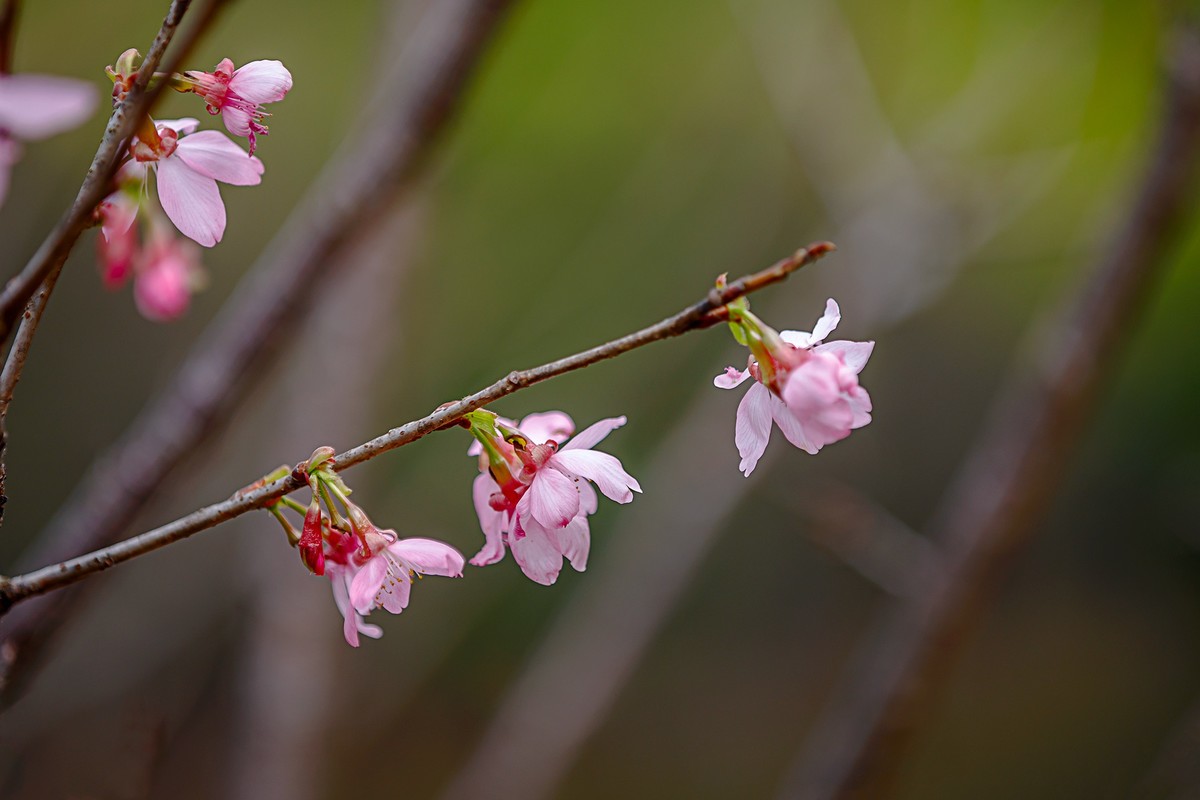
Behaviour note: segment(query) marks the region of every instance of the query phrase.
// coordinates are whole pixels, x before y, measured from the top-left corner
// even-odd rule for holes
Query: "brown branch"
[[[1178,36],[1157,144],[1125,226],[1058,325],[1043,332],[1035,344],[1038,374],[1016,373],[956,483],[948,491],[932,527],[946,553],[946,571],[909,604],[884,617],[870,646],[864,649],[830,711],[809,735],[809,745],[786,784],[784,797],[883,797],[893,781],[900,755],[922,713],[928,710],[965,633],[977,619],[1011,556],[1031,537],[1066,475],[1070,456],[1099,397],[1101,385],[1116,363],[1116,356],[1168,255],[1168,248],[1191,205],[1193,176],[1200,151],[1200,35],[1190,29]]]
[[[434,5],[392,70],[386,71],[369,117],[353,125],[351,137],[314,182],[308,194],[200,338],[169,385],[138,416],[129,430],[94,464],[85,479],[51,521],[23,566],[55,562],[114,542],[172,471],[209,438],[265,371],[264,365],[293,335],[310,303],[328,283],[354,266],[345,255],[416,181],[462,100],[470,78],[513,0],[449,0]],[[76,592],[60,592],[25,604],[6,618],[0,650],[0,699],[9,700],[23,667],[47,643],[63,619]]]
[[[658,323],[584,351],[531,369],[514,371],[488,387],[335,456],[339,469],[351,467],[413,442],[434,431],[451,426],[465,414],[532,385],[661,340],[715,325],[726,319],[725,304],[777,282],[835,249],[831,243],[821,242],[802,249],[765,270],[744,277],[722,289],[713,289],[705,299]],[[286,477],[248,491],[238,492],[227,500],[206,507],[156,529],[94,552],[6,580],[0,587],[0,601],[5,609],[23,600],[52,591],[266,505],[280,497],[308,484],[298,469]]]

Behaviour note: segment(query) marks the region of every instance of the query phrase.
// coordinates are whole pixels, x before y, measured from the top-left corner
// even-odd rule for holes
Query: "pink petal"
[[[377,597],[382,608],[392,614],[400,614],[407,606],[410,599],[412,580],[407,576],[396,578],[388,576],[381,585]]]
[[[573,480],[560,472],[552,468],[543,468],[536,473],[526,495],[529,499],[529,508],[534,518],[545,527],[553,529],[565,527],[578,513],[580,501],[579,493]]]
[[[387,565],[382,557],[377,555],[371,558],[360,568],[351,581],[349,588],[349,596],[353,607],[359,614],[367,614],[375,605],[375,600],[381,588],[387,572]]]
[[[182,233],[203,246],[211,247],[222,238],[226,222],[225,209],[215,181],[194,171],[179,158],[170,157],[157,163],[157,187],[159,199],[168,217]]]
[[[199,120],[195,118],[185,117],[175,119],[157,120],[155,123],[157,130],[162,130],[168,128],[174,131],[181,137],[191,133],[197,129],[199,125]]]
[[[351,606],[349,599],[349,571],[345,568],[338,568],[330,567],[327,571],[331,581],[335,603],[344,620],[343,632],[346,640],[353,647],[359,647],[358,633],[377,639],[382,636],[382,629],[378,626],[364,623],[362,618]]]
[[[579,515],[565,529],[554,532],[563,556],[567,558],[575,570],[581,572],[585,571],[590,549],[590,531],[586,517]]]
[[[249,102],[257,104],[276,102],[283,99],[293,85],[292,75],[278,60],[259,60],[247,63],[235,71],[229,85],[230,89]]]
[[[863,387],[857,386],[849,394],[848,400],[853,416],[851,424],[851,429],[857,429],[863,427],[871,422],[872,403],[869,395]]]
[[[234,135],[243,136],[247,136],[250,132],[250,113],[246,110],[231,105],[227,105],[222,108],[221,113],[223,122],[227,130]]]
[[[817,352],[829,353],[838,357],[857,374],[862,371],[873,351],[875,345],[874,341],[859,342],[843,340],[839,340],[823,344],[816,348]]]
[[[425,538],[415,537],[400,540],[388,546],[387,550],[398,558],[411,564],[418,573],[451,577],[461,577],[464,566],[464,558],[458,550],[442,542]]]
[[[126,192],[118,191],[107,196],[100,204],[101,218],[101,231],[105,241],[112,241],[116,237],[127,232],[134,222],[138,211],[138,205]]]
[[[724,389],[731,389],[738,386],[750,376],[749,370],[739,370],[731,366],[726,368],[725,372],[715,377],[713,382],[716,387]]]
[[[812,443],[806,434],[802,424],[788,408],[785,403],[773,394],[769,394],[771,417],[788,441],[796,447],[810,454],[815,454],[819,451],[820,447]]]
[[[524,574],[532,580],[542,585],[553,585],[562,569],[563,557],[553,537],[553,533],[542,528],[534,519],[522,520],[526,535],[519,539],[512,537],[509,545],[514,558]]]
[[[561,443],[567,440],[575,430],[575,424],[572,418],[564,412],[558,411],[549,411],[527,415],[516,427],[536,444],[542,444],[552,439],[557,442]]]
[[[627,420],[625,416],[620,416],[601,420],[588,427],[564,445],[560,450],[591,449],[614,430],[626,424]]]
[[[770,391],[760,383],[754,382],[740,403],[737,410],[735,428],[735,443],[741,457],[739,468],[745,476],[749,476],[767,447],[771,430]]]
[[[581,480],[577,485],[580,496],[579,514],[585,516],[595,513],[598,507],[598,498],[595,490],[590,483]]]
[[[480,473],[473,482],[472,491],[472,500],[482,530],[490,542],[494,538],[498,541],[504,525],[504,513],[491,507],[489,500],[494,492],[499,491],[499,487],[489,473]],[[500,554],[502,557],[503,551],[501,546]]]
[[[826,353],[814,353],[814,357],[790,372],[784,382],[782,398],[791,412],[802,424],[809,441],[818,448],[849,436],[854,418],[854,414],[843,392],[845,378],[853,379],[853,372],[844,366],[838,358]]]
[[[90,83],[73,79],[38,75],[0,76],[0,129],[6,129],[20,139],[41,139],[75,127],[89,117],[95,105],[97,93]]]
[[[641,488],[637,481],[624,470],[619,460],[610,454],[591,450],[563,450],[551,457],[550,464],[570,473],[594,481],[603,494],[618,503],[629,503],[633,497],[632,490],[640,492]]]
[[[180,139],[175,154],[197,172],[210,178],[233,185],[256,185],[260,183],[264,168],[260,159],[249,155],[221,132],[213,130],[205,130]]]
[[[191,265],[181,257],[168,255],[153,260],[137,273],[134,280],[134,299],[139,312],[149,320],[159,322],[171,321],[183,315],[189,306],[191,294]]]

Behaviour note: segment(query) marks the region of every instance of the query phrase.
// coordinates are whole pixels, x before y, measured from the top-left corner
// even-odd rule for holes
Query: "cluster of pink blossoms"
[[[555,411],[529,415],[519,425],[481,410],[468,416],[476,440],[467,453],[479,456],[480,472],[473,485],[473,500],[486,543],[470,563],[480,567],[501,561],[507,546],[523,573],[538,584],[551,585],[557,580],[565,557],[577,571],[585,570],[590,547],[588,516],[598,509],[598,497],[589,480],[608,498],[620,504],[629,503],[642,488],[613,455],[591,449],[614,430],[626,424],[625,416],[601,420],[570,439],[576,425],[566,413]]]
[[[153,121],[148,119],[139,127],[118,173],[116,190],[101,203],[97,213],[102,229],[101,268],[106,285],[114,288],[133,276],[136,306],[149,319],[161,321],[177,318],[187,309],[192,292],[203,283],[197,250],[173,236],[164,218],[185,236],[203,247],[211,247],[221,240],[228,220],[218,183],[239,186],[259,185],[265,165],[253,154],[257,135],[266,135],[261,104],[281,101],[293,85],[291,75],[279,61],[254,61],[234,71],[231,60],[224,59],[213,73],[193,72],[166,77],[175,90],[200,94],[210,115],[220,114],[229,132],[250,139],[249,153],[217,130],[198,131],[199,121],[192,118]],[[137,77],[137,51],[127,51],[107,71],[114,85],[113,103],[121,101]],[[148,246],[141,248],[134,222],[140,216],[148,217]],[[159,207],[150,202],[147,187],[150,174],[154,175]]]
[[[624,417],[601,420],[570,439],[575,427],[569,415],[555,411],[530,415],[518,426],[485,410],[468,413],[463,423],[477,439],[470,452],[480,456],[481,473],[475,480],[473,496],[486,544],[470,563],[480,567],[501,561],[507,546],[525,575],[542,585],[554,584],[566,558],[578,572],[585,570],[590,546],[589,515],[596,512],[598,497],[589,480],[606,496],[619,503],[629,503],[640,486],[615,457],[591,448],[626,421]],[[351,491],[336,471],[332,448],[319,448],[297,471],[307,476],[312,498],[307,507],[288,497],[279,498],[269,509],[281,524],[308,571],[330,579],[336,606],[342,616],[345,641],[357,648],[361,635],[377,639],[383,631],[364,619],[375,608],[398,614],[408,606],[413,579],[425,574],[461,578],[465,561],[457,549],[431,538],[399,538],[393,530],[380,530],[349,497]],[[288,510],[304,516],[298,531],[286,514]],[[282,467],[262,482],[288,475],[292,470]]]
[[[741,401],[736,414],[735,443],[741,456],[740,470],[748,477],[767,448],[773,422],[791,444],[813,455],[825,445],[841,440],[871,421],[872,400],[857,379],[873,351],[874,342],[824,341],[841,320],[838,304],[829,298],[824,313],[812,331],[774,331],[749,312],[748,304],[743,300],[729,306],[729,318],[735,337],[752,351],[745,371],[730,367],[713,381],[718,388],[732,389],[752,377],[754,382]]]
[[[351,491],[336,472],[332,448],[318,448],[301,468],[307,475],[313,498],[307,508],[286,496],[268,508],[283,526],[291,544],[298,549],[302,562],[312,573],[330,578],[335,603],[343,618],[343,634],[350,646],[359,647],[359,634],[378,639],[383,633],[378,626],[366,623],[364,618],[378,607],[397,615],[408,606],[413,580],[422,575],[462,577],[464,558],[455,548],[438,541],[422,538],[399,538],[393,530],[380,530],[349,497]],[[302,527],[298,532],[283,512],[286,507],[305,515]],[[263,482],[282,476],[291,471],[285,467],[263,478]]]

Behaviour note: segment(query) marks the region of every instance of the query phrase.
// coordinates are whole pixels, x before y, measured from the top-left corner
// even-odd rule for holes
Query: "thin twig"
[[[763,271],[745,276],[721,289],[712,289],[706,298],[656,324],[573,355],[526,370],[516,370],[486,388],[443,407],[422,418],[405,424],[334,457],[339,469],[349,468],[419,439],[432,432],[452,425],[466,414],[513,393],[546,380],[609,359],[651,343],[715,325],[727,319],[726,304],[779,281],[835,249],[830,242],[819,242],[804,248]],[[145,554],[259,508],[308,484],[298,468],[288,476],[247,491],[240,491],[227,500],[203,508],[163,526],[111,546],[7,580],[0,584],[0,609],[5,611],[18,602],[68,585],[130,559]]]
[[[0,295],[0,342],[6,341],[18,316],[48,275],[64,262],[82,232],[91,224],[93,211],[108,191],[111,177],[116,168],[124,145],[165,85],[160,83],[156,91],[148,91],[147,87],[192,0],[172,0],[160,30],[146,53],[134,84],[123,101],[115,108],[102,137],[101,142],[73,204],[19,274],[8,281]],[[218,5],[222,0],[213,0]]]
[[[810,746],[788,779],[782,796],[810,798],[884,796],[894,778],[900,754],[923,712],[927,712],[940,681],[1012,554],[1029,540],[1067,473],[1068,460],[1099,397],[1102,382],[1115,365],[1118,346],[1126,339],[1144,300],[1166,261],[1169,247],[1193,197],[1191,181],[1200,152],[1200,34],[1191,28],[1178,34],[1158,141],[1137,197],[1121,233],[1074,300],[1072,310],[1059,325],[1043,332],[1034,348],[1040,369],[1034,377],[1019,369],[1003,394],[991,421],[931,525],[946,553],[946,570],[909,604],[885,615],[824,720],[809,735]]]
[[[178,466],[208,440],[266,371],[265,363],[291,341],[313,300],[326,285],[357,266],[346,255],[415,183],[463,99],[471,77],[514,0],[446,0],[432,5],[391,70],[384,70],[378,92],[366,118],[356,121],[345,144],[313,183],[309,193],[204,332],[166,389],[150,402],[118,442],[102,455],[44,530],[23,566],[50,563],[112,543],[128,528],[136,514]],[[77,592],[61,592],[27,603],[5,619],[0,655],[0,700],[9,703],[22,675],[61,625]]]

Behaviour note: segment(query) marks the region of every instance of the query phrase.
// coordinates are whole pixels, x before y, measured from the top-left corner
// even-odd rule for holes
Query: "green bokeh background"
[[[411,203],[417,209],[390,258],[403,273],[391,312],[336,357],[352,366],[361,351],[384,348],[357,376],[346,440],[330,441],[282,370],[271,371],[246,412],[205,448],[144,515],[139,530],[216,499],[321,443],[344,448],[479,387],[510,370],[564,355],[661,318],[701,295],[717,273],[756,270],[811,239],[836,238],[840,252],[755,301],[778,327],[809,328],[831,291],[843,308],[842,336],[879,342],[862,380],[875,401],[875,422],[812,458],[777,441],[696,576],[556,792],[561,796],[759,797],[775,792],[869,622],[892,598],[812,541],[811,487],[848,484],[915,531],[922,529],[966,452],[1030,330],[1078,281],[1118,228],[1155,126],[1168,13],[1157,4],[1076,0],[1053,3],[1001,0],[665,0],[661,2],[529,0],[511,16],[447,143]],[[902,767],[898,797],[1123,797],[1158,780],[1163,754],[1200,692],[1200,449],[1193,417],[1200,388],[1196,227],[1187,225],[1050,514],[977,625]],[[265,514],[202,535],[102,577],[47,667],[0,724],[0,793],[17,797],[229,796],[245,789],[236,766],[245,735],[247,642],[262,640],[261,592],[274,570],[302,569]],[[1,562],[6,572],[98,452],[121,432],[213,315],[353,125],[379,65],[391,57],[387,30],[410,28],[419,4],[241,1],[199,47],[194,66],[279,57],[296,78],[259,151],[268,168],[261,188],[224,190],[230,219],[224,242],[204,255],[211,282],[183,321],[163,327],[138,318],[127,291],[102,290],[89,234],[69,261],[14,402]],[[313,796],[436,796],[469,756],[504,694],[570,598],[606,567],[606,552],[636,520],[641,497],[627,508],[604,503],[593,521],[593,564],[547,590],[524,579],[510,559],[458,582],[424,580],[404,616],[380,620],[386,636],[350,652],[324,582],[304,579],[277,591],[320,594],[319,612],[300,620],[329,668],[294,704],[329,703],[319,758],[293,753]],[[654,346],[508,398],[495,409],[509,415],[564,408],[581,424],[623,413],[631,422],[604,445],[642,476],[686,409],[724,366],[745,356],[717,329]],[[466,436],[452,430],[379,459],[352,479],[374,518],[404,534],[442,537],[470,556],[482,542],[470,503]],[[151,39],[166,3],[47,0],[24,4],[16,53],[16,70],[92,77],[104,93],[103,64]],[[104,122],[100,110],[85,127],[27,148],[0,219],[0,269],[17,272],[73,195]],[[938,269],[923,230],[878,221],[913,197],[855,188],[878,177],[875,146],[856,157],[822,159],[833,145],[882,142],[886,130],[846,129],[844,103],[873,103],[944,217],[934,236],[991,231]],[[724,442],[707,469],[738,483],[731,392],[720,413],[692,432],[698,442]],[[868,91],[849,101],[844,59],[862,68]],[[285,452],[261,444],[274,425],[300,432]],[[202,114],[194,98],[170,97],[163,116]],[[292,371],[317,347],[303,336],[293,343]],[[673,486],[679,505],[697,501],[686,486]]]

